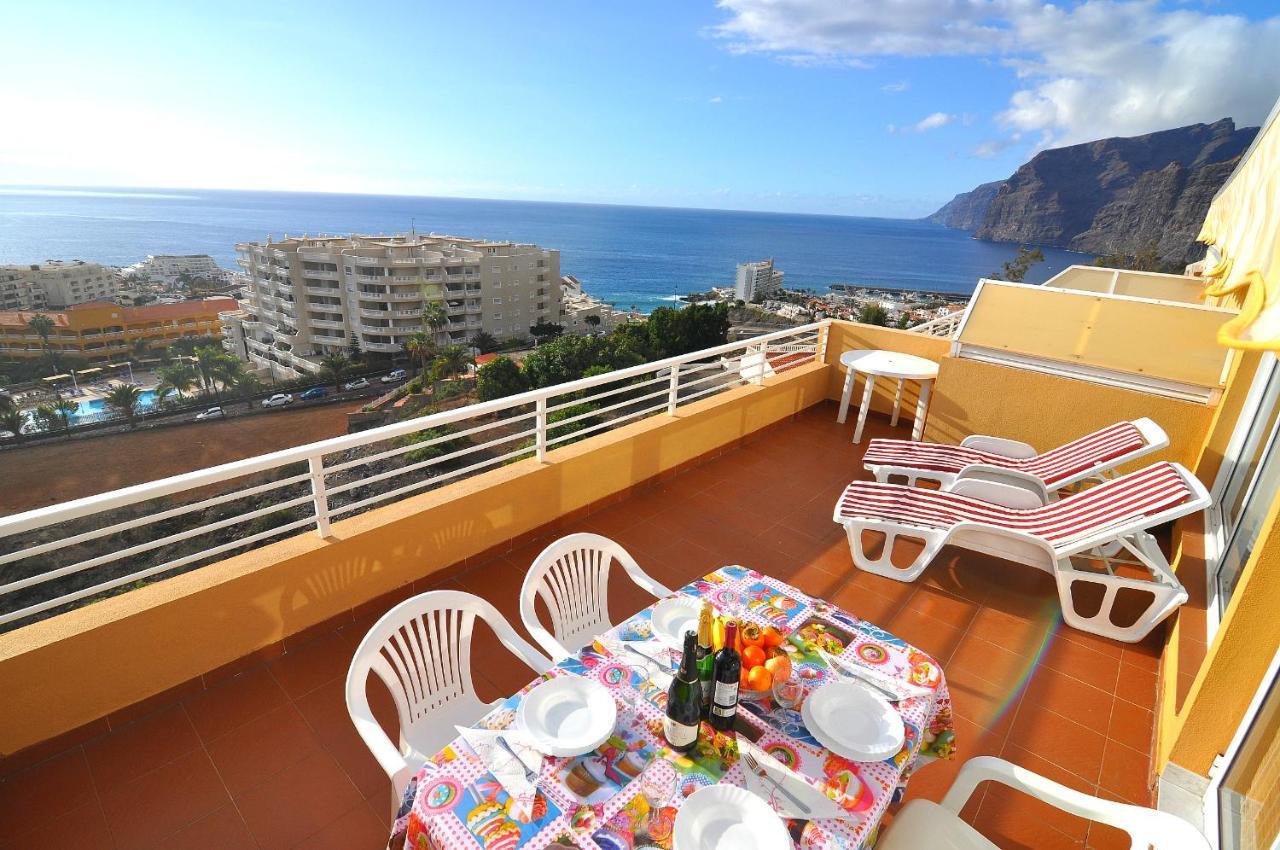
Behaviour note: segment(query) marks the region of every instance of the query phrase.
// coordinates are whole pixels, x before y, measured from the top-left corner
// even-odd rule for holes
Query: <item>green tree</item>
[[[884,308],[878,304],[874,303],[869,303],[863,305],[859,313],[857,321],[862,324],[881,326],[887,326],[888,322],[888,315]]]
[[[331,383],[336,391],[340,390],[342,381],[349,371],[351,367],[350,361],[343,355],[327,355],[320,362],[319,376],[324,382]]]
[[[1122,252],[1118,252],[1096,257],[1093,264],[1098,266],[1116,269],[1156,272],[1163,272],[1169,270],[1159,256],[1157,244],[1153,242],[1134,255],[1129,255]]]
[[[428,363],[434,358],[437,348],[434,336],[423,332],[417,332],[408,337],[403,344],[404,349],[415,365],[415,371],[420,373],[426,369]]]
[[[1033,249],[1024,245],[1019,247],[1018,252],[1013,259],[1005,262],[1002,266],[1002,271],[992,275],[993,280],[1006,280],[1012,282],[1022,282],[1032,266],[1044,260],[1043,251],[1038,247]]]
[[[487,401],[519,394],[530,389],[527,377],[519,365],[506,356],[500,356],[477,369],[476,394],[480,401]]]
[[[655,309],[643,325],[648,341],[649,359],[661,359],[724,344],[727,340],[727,334],[730,323],[728,305],[722,302],[714,304],[694,304],[680,309],[665,307]]]
[[[187,394],[197,383],[196,371],[188,361],[175,361],[170,365],[161,367],[155,372],[160,381],[155,389],[156,398],[161,399],[173,392],[179,400],[184,400]]]
[[[486,331],[481,330],[475,334],[471,341],[471,345],[475,348],[482,354],[491,353],[498,350],[500,343],[498,339]]]
[[[261,378],[255,373],[246,371],[239,379],[236,386],[237,392],[246,404],[246,410],[252,409],[252,404],[253,398],[264,390],[265,386]]]
[[[52,404],[40,404],[35,411],[35,416],[41,424],[42,430],[51,431],[56,429],[67,430],[70,426],[71,417],[79,410],[76,403],[64,398],[58,397]]]
[[[430,338],[433,342],[437,341],[439,333],[449,320],[442,304],[439,300],[426,300],[421,315],[422,327],[430,332]],[[424,288],[424,300],[430,298]]]
[[[222,360],[226,355],[221,349],[211,345],[196,348],[193,353],[195,358],[194,368],[204,393],[217,393],[216,378]]]
[[[908,329],[911,325],[911,318],[909,312],[904,311],[899,314],[899,316],[895,326],[899,329]]]
[[[136,361],[141,359],[150,353],[150,340],[145,337],[141,337],[134,340],[130,343],[130,357]]]
[[[245,368],[244,362],[238,358],[229,354],[224,354],[215,366],[215,378],[223,389],[230,389],[238,386],[247,374]]]
[[[49,316],[39,312],[29,320],[27,324],[29,329],[37,334],[41,339],[46,356],[57,369],[57,359],[50,346],[50,337],[55,327],[55,321]]]
[[[549,339],[553,339],[563,334],[564,328],[562,325],[549,322],[540,322],[530,327],[530,332],[537,342],[541,343]]]
[[[26,419],[22,412],[16,409],[13,409],[0,413],[0,430],[7,431],[11,433],[11,439],[17,441],[22,438],[22,429],[26,423]]]
[[[118,384],[104,398],[105,404],[123,415],[131,429],[135,427],[140,401],[140,391],[137,387],[127,384]]]
[[[599,315],[591,314],[584,317],[584,320],[587,325],[593,329],[598,328],[601,323],[601,318]]]
[[[433,382],[443,381],[465,372],[472,361],[468,348],[460,345],[449,345],[441,349],[433,361],[431,373]]]

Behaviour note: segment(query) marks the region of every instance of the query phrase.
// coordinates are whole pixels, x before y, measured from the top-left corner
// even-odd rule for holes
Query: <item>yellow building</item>
[[[183,337],[218,336],[222,330],[218,312],[235,309],[237,303],[232,298],[213,298],[204,300],[126,308],[110,302],[94,302],[75,306],[59,312],[0,311],[0,358],[32,358],[44,356],[46,342],[29,324],[36,315],[46,315],[54,323],[47,342],[50,351],[98,363],[133,352],[136,341],[144,339],[159,348]]]

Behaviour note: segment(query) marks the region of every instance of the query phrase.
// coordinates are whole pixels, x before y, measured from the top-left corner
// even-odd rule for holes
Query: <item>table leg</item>
[[[862,436],[865,424],[871,404],[875,379],[874,375],[866,375],[866,385],[859,410],[857,422],[852,442],[855,444],[860,443]]]
[[[855,372],[851,367],[847,372],[842,394],[837,421],[838,424],[845,424],[847,417],[847,413],[855,381]]]
[[[919,398],[917,406],[912,435],[912,439],[917,441],[921,439],[927,410],[928,399],[930,395],[932,380],[925,380],[920,382]]]
[[[900,378],[897,381],[891,421],[891,427],[897,427],[899,418],[900,405],[904,384],[904,380]]]

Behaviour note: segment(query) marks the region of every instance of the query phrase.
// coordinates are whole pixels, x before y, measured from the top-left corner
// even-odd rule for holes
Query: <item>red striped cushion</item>
[[[1139,429],[1126,420],[1029,459],[1013,459],[966,447],[892,439],[872,439],[862,459],[867,466],[885,465],[955,474],[970,464],[984,464],[1024,472],[1038,477],[1051,489],[1058,483],[1101,464],[1109,463],[1141,449],[1147,445]]]
[[[1173,464],[1161,462],[1038,508],[1018,510],[951,493],[873,482],[853,482],[844,492],[837,505],[835,519],[860,518],[900,522],[919,527],[943,530],[963,521],[979,522],[1034,535],[1055,546],[1063,546],[1102,530],[1141,519],[1191,500],[1194,496]]]

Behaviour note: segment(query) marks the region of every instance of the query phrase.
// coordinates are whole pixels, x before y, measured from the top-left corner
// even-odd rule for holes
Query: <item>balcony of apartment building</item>
[[[868,395],[866,434],[852,444],[853,421],[836,422],[845,383],[842,354],[875,350],[911,354],[936,364],[922,438],[954,445],[972,434],[995,434],[1046,449],[1121,421],[1152,418],[1168,436],[1168,446],[1119,472],[1168,459],[1206,476],[1243,404],[1258,357],[1234,355],[1216,344],[1217,329],[1233,312],[1199,303],[1092,290],[983,282],[951,339],[839,321],[822,322],[511,398],[439,413],[150,485],[0,520],[0,535],[60,559],[40,566],[0,621],[16,630],[0,637],[0,749],[8,804],[0,809],[20,835],[105,834],[119,843],[181,845],[216,828],[226,845],[379,847],[391,826],[390,783],[357,735],[346,712],[344,677],[364,633],[394,604],[429,589],[463,590],[485,598],[520,628],[518,593],[526,570],[547,543],[569,532],[592,531],[621,543],[658,582],[679,588],[724,565],[741,564],[846,610],[915,646],[940,667],[950,692],[959,759],[922,765],[905,788],[907,799],[940,799],[965,757],[994,754],[1092,796],[1150,806],[1153,772],[1163,770],[1208,709],[1190,695],[1216,687],[1211,664],[1186,656],[1207,606],[1197,517],[1155,531],[1192,597],[1174,617],[1138,643],[1123,643],[1063,623],[1060,591],[1052,573],[959,547],[944,548],[917,581],[899,582],[853,566],[846,531],[831,518],[845,485],[871,477],[861,461],[870,437],[909,438],[920,388],[881,380]],[[1113,827],[1045,812],[1031,799],[994,787],[975,797],[962,816],[1001,847],[1125,846]],[[500,661],[497,644],[487,632],[478,644],[477,686],[485,700],[516,692],[532,674]],[[435,456],[408,461],[406,436],[431,429],[468,438]],[[548,425],[548,411],[585,402],[596,404],[597,419],[569,434]],[[652,602],[620,580],[608,586],[615,620]],[[128,547],[88,553],[75,546],[129,527]],[[378,684],[370,686],[380,720],[395,742],[395,712]],[[167,548],[176,511],[190,514],[182,547]],[[1191,677],[1178,705],[1167,685]],[[365,337],[367,350],[400,350]]]

